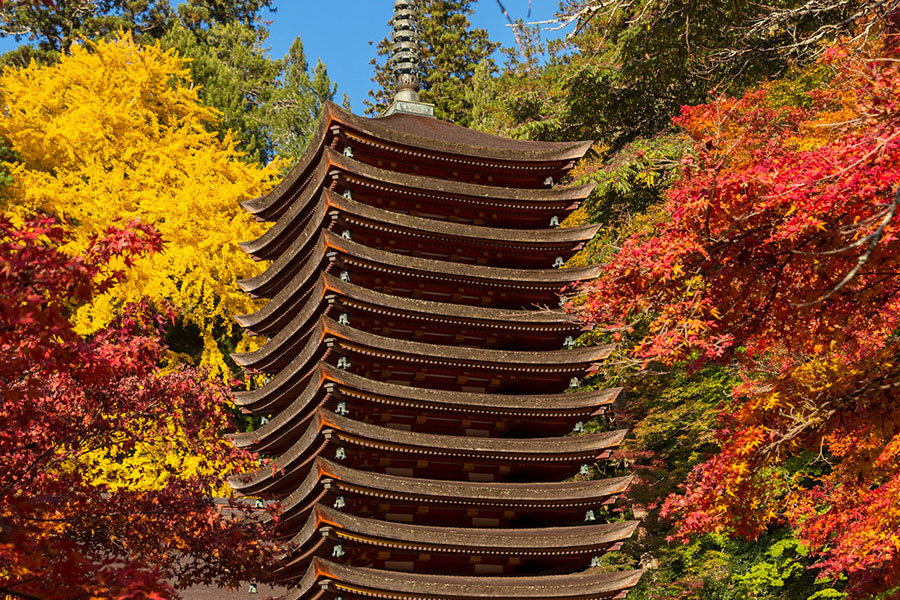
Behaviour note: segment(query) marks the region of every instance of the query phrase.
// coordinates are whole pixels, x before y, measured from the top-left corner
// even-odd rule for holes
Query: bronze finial
[[[422,103],[419,92],[421,88],[420,72],[421,68],[421,55],[419,46],[420,36],[417,4],[415,0],[395,0],[394,8],[391,55],[390,64],[395,84],[395,96],[393,102],[383,115],[384,117],[397,112],[433,116],[433,105]]]
[[[419,100],[418,95],[420,88],[420,77],[419,72],[421,60],[419,46],[419,34],[417,8],[415,0],[396,0],[394,6],[391,60],[391,64],[398,97],[403,92],[412,92],[416,97],[410,100]]]

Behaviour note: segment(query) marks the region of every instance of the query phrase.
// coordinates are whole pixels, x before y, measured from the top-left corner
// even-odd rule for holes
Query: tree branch
[[[23,592],[19,592],[12,589],[8,587],[0,587],[0,593],[17,598],[20,598],[24,600],[47,600],[41,597],[30,594]]]
[[[868,243],[866,251],[858,258],[857,263],[844,277],[838,284],[827,293],[819,298],[810,302],[794,305],[801,307],[807,307],[824,302],[835,295],[851,282],[870,259],[876,247],[883,237],[888,224],[892,221],[900,204],[900,186],[898,186],[892,201],[880,223],[876,231],[871,234],[867,237]]]

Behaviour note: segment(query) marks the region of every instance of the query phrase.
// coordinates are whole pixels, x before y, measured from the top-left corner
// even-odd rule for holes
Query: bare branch
[[[782,9],[761,5],[763,13],[743,28],[743,43],[736,48],[726,49],[712,55],[711,64],[720,64],[743,59],[762,53],[777,53],[811,58],[817,56],[825,47],[823,42],[841,35],[854,35],[847,41],[848,45],[858,44],[868,39],[873,30],[889,14],[900,6],[900,0],[809,0],[800,6]],[[805,32],[798,26],[802,23],[814,23],[817,27]],[[784,40],[780,43],[775,43],[780,37]]]
[[[515,22],[502,3],[501,0],[497,0],[497,3],[501,11],[509,22],[508,26],[512,27],[518,48],[522,57],[528,56],[521,35],[521,25]],[[530,4],[529,6],[529,16],[530,14]]]

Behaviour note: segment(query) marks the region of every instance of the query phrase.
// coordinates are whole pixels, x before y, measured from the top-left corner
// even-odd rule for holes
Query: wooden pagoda
[[[611,353],[609,347],[568,348],[580,330],[557,308],[562,287],[598,275],[597,267],[559,268],[594,236],[597,227],[557,228],[590,192],[591,186],[555,186],[590,144],[527,142],[488,135],[436,120],[417,96],[408,63],[416,59],[405,37],[415,28],[407,1],[398,0],[395,18],[395,66],[400,84],[397,101],[383,118],[362,119],[328,103],[306,155],[274,191],[243,206],[258,218],[275,223],[261,238],[241,245],[256,260],[271,261],[265,273],[238,283],[250,296],[269,299],[260,311],[236,318],[248,331],[269,337],[261,350],[233,356],[247,370],[268,375],[264,386],[237,395],[237,404],[267,420],[257,431],[235,436],[234,442],[273,459],[254,473],[231,477],[230,484],[241,494],[280,501],[284,509],[275,531],[291,548],[276,576],[295,600],[378,598],[402,599],[527,598],[594,599],[622,598],[638,580],[640,571],[604,573],[590,567],[634,533],[636,522],[600,523],[595,514],[627,489],[629,478],[591,480],[588,476],[622,442],[625,431],[573,434],[613,402],[621,390],[577,391],[582,376]]]

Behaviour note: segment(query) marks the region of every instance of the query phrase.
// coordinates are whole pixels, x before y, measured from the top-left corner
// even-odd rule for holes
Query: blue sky
[[[392,15],[393,0],[275,0],[276,13],[266,13],[263,18],[272,21],[270,43],[272,57],[283,57],[296,35],[301,36],[310,65],[320,57],[327,66],[331,77],[338,85],[338,103],[345,92],[350,96],[354,112],[361,113],[363,109],[363,100],[371,86],[370,79],[372,72],[369,62],[374,55],[374,47],[369,44],[380,39],[390,31],[387,22]],[[491,39],[507,46],[514,45],[514,37],[495,0],[477,0],[474,4],[475,12],[471,19],[474,25],[488,30]],[[528,19],[529,0],[502,0],[504,5],[514,19],[520,18],[533,21],[551,18],[558,5],[558,0],[531,0],[531,18]],[[0,39],[0,53],[18,46],[12,38]]]
[[[337,101],[345,91],[350,97],[354,111],[358,113],[362,111],[362,102],[371,86],[372,71],[369,62],[374,55],[374,48],[369,42],[376,42],[391,31],[387,24],[393,9],[393,0],[276,0],[277,13],[266,17],[272,20],[270,41],[273,56],[279,57],[285,54],[295,36],[300,34],[310,65],[320,57],[328,67],[330,76],[339,86]],[[475,12],[471,19],[474,25],[488,30],[491,39],[507,46],[514,45],[514,37],[495,0],[477,0],[474,4]],[[552,17],[558,5],[557,0],[532,0],[531,20],[542,20]],[[502,0],[513,19],[527,19],[529,0]]]

